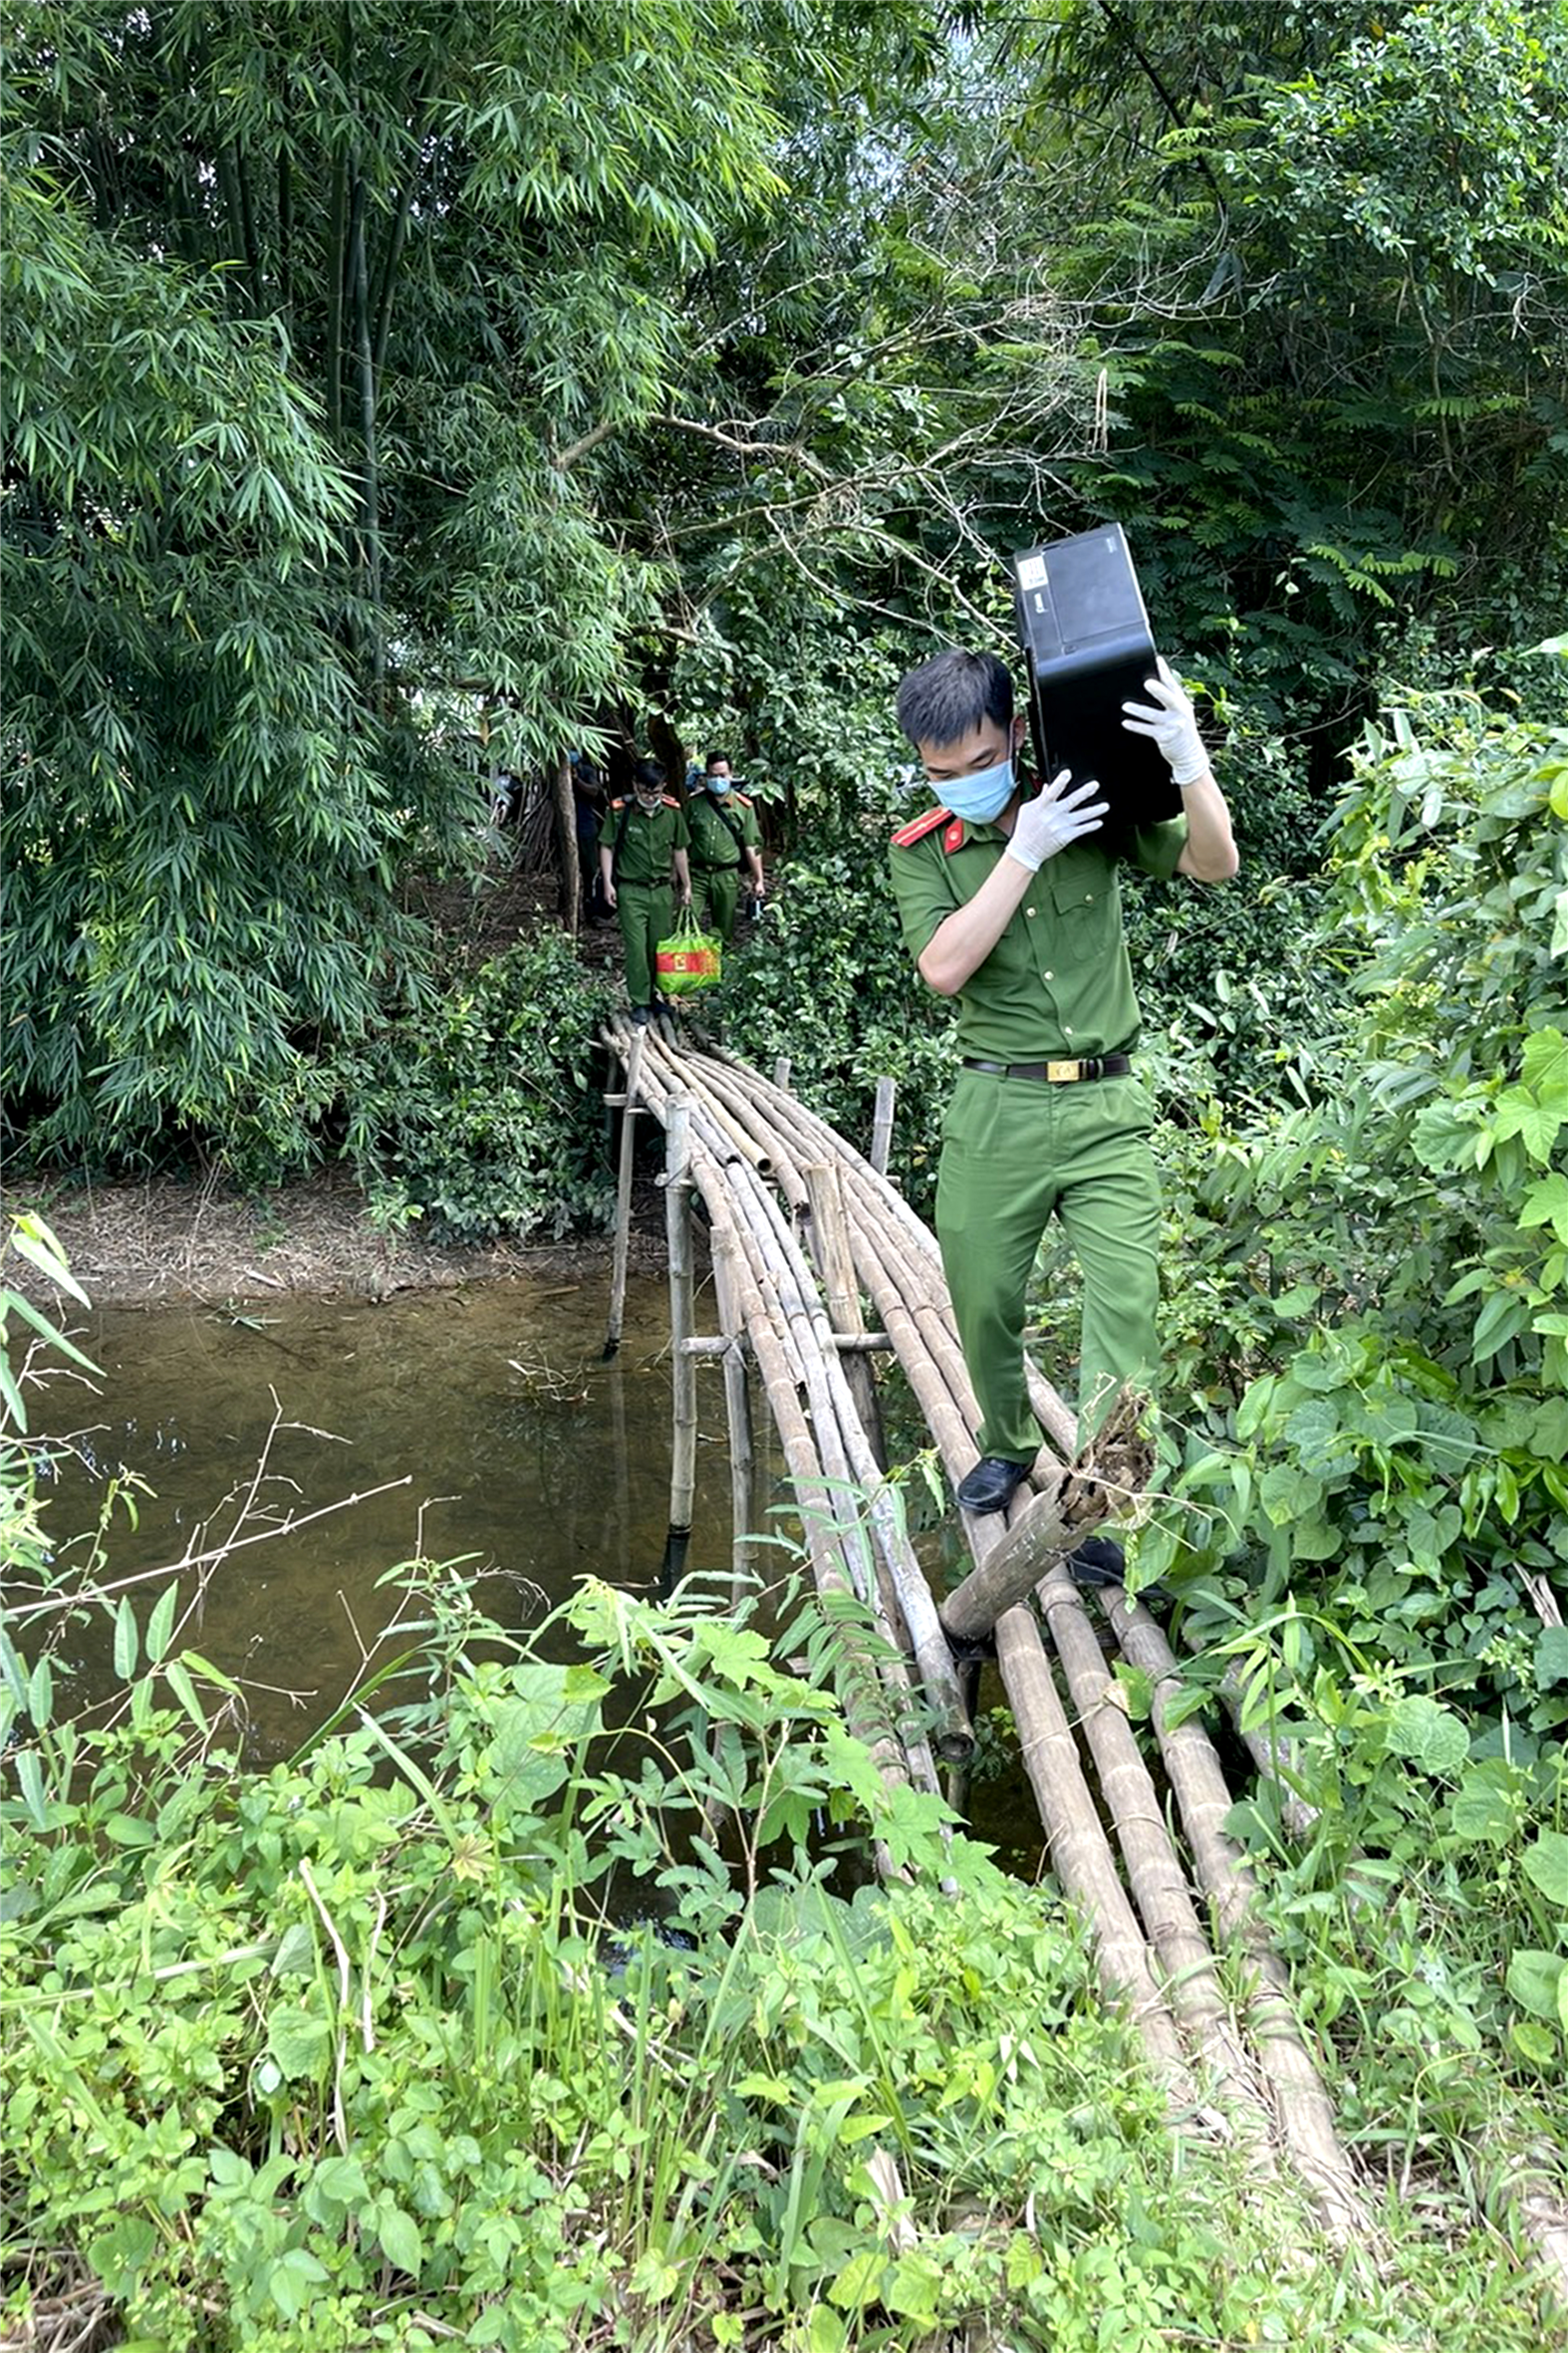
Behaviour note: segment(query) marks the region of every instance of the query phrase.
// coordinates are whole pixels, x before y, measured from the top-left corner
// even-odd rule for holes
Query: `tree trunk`
[[[559,912],[563,928],[575,936],[579,928],[581,901],[581,871],[576,826],[576,811],[570,762],[564,752],[559,758],[555,772],[554,803],[559,842],[561,885]]]

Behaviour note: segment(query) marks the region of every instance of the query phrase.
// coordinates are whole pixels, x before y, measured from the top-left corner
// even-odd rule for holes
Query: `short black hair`
[[[733,765],[727,752],[720,750],[711,750],[706,754],[705,765],[706,771],[711,772],[721,761],[727,766]]]
[[[1005,664],[993,654],[970,654],[954,648],[933,656],[907,673],[898,690],[896,708],[900,726],[912,743],[942,747],[958,741],[986,718],[1005,729],[1011,726],[1014,709],[1013,681]]]
[[[661,763],[653,757],[638,760],[633,771],[634,786],[641,785],[645,790],[661,791],[666,774]]]

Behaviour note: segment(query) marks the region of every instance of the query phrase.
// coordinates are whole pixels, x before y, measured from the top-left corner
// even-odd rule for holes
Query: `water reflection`
[[[606,1282],[594,1275],[575,1285],[508,1281],[372,1303],[281,1298],[275,1306],[102,1311],[79,1338],[105,1374],[79,1448],[47,1488],[47,1524],[62,1560],[81,1560],[109,1478],[123,1465],[147,1482],[134,1529],[118,1513],[109,1538],[109,1575],[118,1578],[229,1546],[182,1641],[246,1684],[252,1721],[246,1754],[258,1762],[289,1752],[342,1696],[398,1606],[385,1571],[414,1555],[464,1561],[486,1613],[509,1626],[533,1625],[586,1574],[641,1591],[656,1586],[666,1533],[670,1441],[666,1286],[655,1278],[632,1280],[621,1354],[602,1363]],[[721,1568],[730,1559],[730,1507],[722,1384],[715,1370],[699,1377],[697,1486],[689,1568]],[[109,1635],[98,1624],[74,1638],[78,1705],[110,1689]],[[135,1595],[143,1627],[160,1584],[154,1580]],[[364,1498],[345,1510],[309,1518],[352,1494]]]

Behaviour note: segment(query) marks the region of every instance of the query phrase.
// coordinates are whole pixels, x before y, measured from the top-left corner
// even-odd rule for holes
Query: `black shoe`
[[[1067,1559],[1068,1572],[1075,1585],[1087,1589],[1121,1588],[1125,1580],[1125,1553],[1121,1543],[1110,1537],[1093,1535],[1082,1542]]]
[[[987,1456],[981,1458],[960,1481],[956,1489],[956,1500],[961,1508],[978,1515],[1005,1509],[1018,1487],[1027,1477],[1030,1464],[1002,1458]]]
[[[653,1007],[639,1004],[632,1007],[631,1016],[633,1025],[639,1027],[647,1026],[653,1018]]]

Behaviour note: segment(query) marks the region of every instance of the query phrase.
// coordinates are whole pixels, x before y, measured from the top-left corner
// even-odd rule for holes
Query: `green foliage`
[[[1337,5],[1221,12],[1135,0],[1115,9],[1077,8],[1047,36],[1031,124],[1054,134],[1063,103],[1093,108],[1118,168],[1089,182],[1103,209],[1077,236],[1077,281],[1094,307],[1117,424],[1109,466],[1074,466],[1081,495],[1134,528],[1155,606],[1196,643],[1246,625],[1249,658],[1301,720],[1359,702],[1358,665],[1383,614],[1414,609],[1441,618],[1447,633],[1496,629],[1510,600],[1524,607],[1512,630],[1539,633],[1551,610],[1542,592],[1563,527],[1568,135],[1562,8],[1451,0],[1367,12]]]
[[[791,1086],[805,1102],[864,1150],[869,1146],[877,1080],[890,1074],[899,1087],[891,1172],[922,1214],[933,1191],[940,1116],[952,1083],[951,1008],[929,993],[914,972],[900,931],[887,869],[887,840],[893,825],[871,818],[840,833],[819,825],[816,839],[799,850],[758,933],[730,965],[725,988],[724,1019],[726,1046],[759,1069],[770,1070],[779,1054],[791,1058]]]
[[[609,1009],[609,988],[586,972],[565,935],[548,932],[450,980],[444,992],[327,1063],[322,1083],[341,1099],[346,1127],[344,1150],[367,1184],[372,1216],[390,1231],[417,1217],[436,1239],[472,1240],[562,1232],[602,1213],[605,1203],[601,1100],[590,1083],[599,1027]]]
[[[1288,2197],[1243,2198],[1236,2164],[1199,2142],[1179,2154],[1126,2029],[1099,2014],[1088,1957],[1050,1894],[1005,1880],[966,1840],[944,1841],[936,1803],[890,1792],[828,1696],[839,1636],[812,1605],[766,1638],[752,1597],[714,1606],[691,1585],[660,1607],[589,1582],[565,1615],[578,1663],[550,1662],[478,1613],[460,1576],[425,1566],[406,1574],[425,1623],[400,1709],[319,1734],[295,1761],[245,1776],[220,1730],[170,1710],[130,1650],[126,1710],[88,1728],[0,1700],[15,1750],[32,1764],[6,1814],[4,1996],[13,2027],[0,2062],[9,2232],[81,2259],[136,2337],[178,2353],[298,2353],[325,2340],[427,2348],[451,2334],[518,2353],[670,2353],[682,2345],[890,2350],[1006,2310],[1019,2353],[1089,2353],[1107,2340],[1151,2350],[1177,2328],[1225,2341],[1302,2341],[1344,2322],[1382,2345],[1524,2353],[1542,2325],[1532,2292],[1476,2247],[1455,2283],[1418,2246],[1397,2282],[1357,2287],[1331,2267],[1278,2265],[1278,2233],[1302,2228]],[[850,1890],[830,1869],[836,1848],[873,1833],[890,1841],[915,1883]],[[719,1849],[707,1815],[733,1806],[735,1844]]]
[[[305,1150],[313,1093],[302,1037],[316,1028],[351,1034],[370,1016],[376,954],[402,939],[387,898],[392,830],[386,776],[394,761],[408,799],[424,789],[410,756],[359,706],[335,638],[325,565],[350,498],[271,340],[230,330],[180,273],[132,258],[92,229],[59,187],[18,165],[9,153],[4,281],[8,425],[16,469],[0,521],[0,590],[6,606],[5,739],[10,783],[0,824],[7,874],[8,1109],[43,1151],[98,1160],[153,1150],[170,1128],[297,1158]]]
[[[1490,2096],[1465,2059],[1482,2048],[1512,2069],[1516,2098],[1554,2108],[1563,2073],[1557,2025],[1564,1925],[1554,1900],[1568,1657],[1558,1619],[1568,1594],[1567,1249],[1556,1225],[1565,1000],[1562,910],[1568,903],[1568,733],[1502,718],[1465,693],[1405,700],[1366,734],[1332,831],[1326,905],[1314,958],[1338,977],[1340,1035],[1319,1039],[1313,1101],[1227,1120],[1213,1108],[1172,1141],[1170,1493],[1138,1540],[1135,1576],[1163,1578],[1182,1595],[1205,1658],[1190,1676],[1193,1704],[1231,1668],[1254,1720],[1294,1723],[1293,1782],[1319,1811],[1306,1840],[1286,1831],[1277,1797],[1262,1789],[1240,1815],[1268,1878],[1271,1908],[1323,2019],[1340,2040],[1366,2129],[1479,2131]]]

